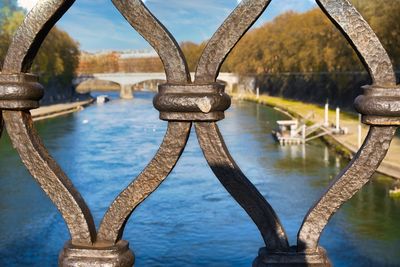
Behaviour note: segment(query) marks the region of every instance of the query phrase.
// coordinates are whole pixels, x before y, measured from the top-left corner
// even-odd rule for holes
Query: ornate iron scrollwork
[[[159,150],[146,168],[113,202],[106,213],[97,232],[89,209],[66,175],[48,153],[35,131],[29,110],[38,106],[38,101],[42,95],[42,89],[33,76],[28,73],[35,55],[49,31],[72,5],[75,0],[43,0],[29,13],[15,35],[8,51],[0,78],[0,107],[7,130],[15,147],[29,171],[60,211],[69,228],[71,238],[60,255],[59,265],[64,266],[133,266],[134,257],[126,241],[121,240],[125,224],[136,207],[146,199],[164,181],[179,159],[186,145],[193,122],[200,146],[209,165],[221,183],[248,214],[257,226],[265,242],[265,248],[261,249],[253,266],[331,266],[324,250],[318,246],[320,235],[333,214],[368,181],[385,156],[400,120],[399,91],[389,57],[371,28],[353,6],[346,0],[316,0],[322,9],[347,38],[359,55],[372,77],[374,84],[366,89],[366,94],[356,99],[356,107],[364,116],[364,122],[372,126],[363,146],[348,166],[340,173],[327,190],[306,215],[299,232],[297,246],[290,247],[285,231],[272,207],[251,182],[245,177],[231,156],[215,122],[224,118],[223,112],[230,106],[230,99],[223,91],[224,87],[216,82],[220,67],[231,50],[268,6],[271,0],[243,0],[220,27],[208,43],[199,61],[193,83],[190,76],[185,57],[175,39],[151,13],[140,0],[113,0],[114,5],[126,19],[157,51],[164,65],[168,83],[160,86],[159,93],[154,100],[155,107],[160,111],[160,118],[168,121],[168,129]]]

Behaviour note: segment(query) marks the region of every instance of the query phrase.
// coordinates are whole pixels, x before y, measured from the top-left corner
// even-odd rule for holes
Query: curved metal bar
[[[167,132],[163,141],[156,155],[142,173],[117,197],[109,208],[101,222],[97,238],[98,242],[115,243],[121,238],[125,225],[135,208],[140,204],[153,192],[158,188],[175,166],[185,147],[190,133],[191,122],[169,122]]]
[[[341,206],[358,192],[370,179],[386,155],[393,137],[396,131],[397,127],[371,127],[365,142],[360,150],[349,164],[333,181],[327,190],[320,199],[307,214],[298,234],[298,250],[312,250],[317,248],[320,236],[323,230],[332,216]]]
[[[223,23],[209,41],[202,54],[197,67],[195,80],[199,83],[210,82],[215,81],[218,75],[219,70],[226,57],[236,44],[259,17],[267,7],[272,0],[243,0],[238,6]]]
[[[34,129],[32,119],[29,112],[19,111],[3,111],[3,115],[6,127],[14,146],[17,150],[22,160],[32,175],[60,211],[69,229],[73,244],[82,245],[90,245],[95,242],[96,230],[91,213],[81,196],[73,186],[71,182],[55,161],[51,158]],[[11,74],[15,73],[28,72],[37,53],[42,43],[49,32],[55,24],[72,5],[75,0],[44,0],[39,2],[28,14],[14,36],[5,59],[2,72],[4,74]]]
[[[358,54],[363,63],[370,74],[374,83],[383,86],[396,84],[396,77],[394,73],[392,64],[388,55],[375,33],[354,6],[347,0],[317,0],[318,4],[325,13],[348,40]]]
[[[71,7],[75,0],[41,0],[36,5],[28,14],[14,36],[11,43],[4,61],[2,73],[5,74],[10,74],[24,72],[28,72],[37,53],[42,43],[49,32],[66,11]]]
[[[90,211],[81,196],[64,173],[44,147],[37,134],[34,128],[30,113],[23,111],[3,111],[3,114],[7,130],[14,146],[18,152],[24,164],[61,213],[69,229],[71,236],[74,245],[90,245],[95,241],[96,229]]]
[[[384,127],[372,126],[370,131],[363,145],[350,163],[337,177],[331,184],[329,188],[309,211],[304,220],[298,234],[298,250],[313,250],[317,249],[320,236],[323,230],[333,215],[341,206],[358,192],[370,179],[384,158],[389,148],[390,143],[396,131],[396,127]],[[375,84],[386,86],[391,86],[396,84],[396,80],[392,65],[388,55],[377,37],[373,31],[357,10],[346,0],[316,0],[321,8],[348,40],[356,51],[369,72]]]
[[[174,38],[162,24],[152,14],[140,0],[112,0],[113,3],[119,11],[131,25],[133,27],[143,36],[158,53],[163,63],[168,81],[172,83],[185,83],[191,81],[190,74],[185,58],[179,46]]]
[[[272,251],[288,251],[289,245],[286,234],[276,214],[271,206],[251,182],[246,178],[229,153],[216,123],[204,122],[196,122],[195,127],[199,142],[207,161],[213,171],[221,183],[252,219],[257,226],[263,238],[267,248]]]

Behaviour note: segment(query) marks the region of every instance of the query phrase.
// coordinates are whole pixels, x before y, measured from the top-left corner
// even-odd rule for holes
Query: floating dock
[[[309,119],[307,118],[315,115],[312,112],[304,118],[302,123],[295,119],[291,120],[283,120],[277,121],[278,129],[272,132],[275,139],[282,145],[293,145],[304,144],[309,141],[316,139],[328,134],[333,135],[341,135],[348,134],[348,130],[345,126],[344,128],[340,127],[340,110],[338,107],[336,110],[336,124],[329,124],[328,115],[329,110],[329,106],[327,103],[325,106],[325,112],[324,121],[320,123],[316,123],[308,127],[305,122]],[[361,132],[359,129],[359,136]]]
[[[305,128],[301,126],[300,131],[299,130],[299,124],[298,120],[286,120],[284,121],[277,121],[278,126],[278,130],[272,132],[274,137],[281,145],[290,144],[301,144],[305,143],[305,139],[303,135],[298,132],[304,132],[302,128]]]
[[[277,142],[278,142],[282,145],[295,145],[304,144],[309,141],[316,139],[328,134],[335,134],[335,135],[348,133],[347,129],[338,128],[339,130],[335,127],[327,127],[322,124],[315,124],[308,127],[305,123],[301,123],[297,120],[283,120],[281,121],[277,121],[278,129],[272,132],[273,135]]]

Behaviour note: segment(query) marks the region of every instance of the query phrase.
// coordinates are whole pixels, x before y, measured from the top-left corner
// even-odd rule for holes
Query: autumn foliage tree
[[[228,57],[222,68],[223,71],[233,72],[245,75],[250,74],[268,74],[292,72],[300,72],[304,73],[360,71],[364,69],[357,56],[343,36],[320,9],[316,8],[304,13],[288,12],[277,17],[272,21],[250,31],[242,39]],[[354,4],[361,12],[377,34],[391,57],[396,68],[400,69],[400,25],[398,17],[400,13],[400,0],[391,0],[391,5],[385,0],[366,1],[362,0],[353,0]],[[204,44],[197,45],[192,43],[184,43],[181,48],[188,59],[190,69],[194,65],[202,51]]]
[[[55,27],[54,27],[43,43],[33,64],[31,71],[40,75],[41,81],[46,87],[52,86],[63,87],[70,87],[77,68],[79,63],[79,57],[80,53],[78,43],[71,38],[67,33]],[[0,68],[13,35],[25,16],[25,12],[18,7],[15,0],[0,0],[1,5],[0,12]]]
[[[123,58],[119,53],[115,52],[109,52],[107,53],[92,54],[90,53],[82,53],[81,55],[79,67],[77,72],[80,74],[107,73],[115,73],[117,72],[126,73],[145,72],[143,73],[154,72],[163,72],[164,70],[162,63],[159,57],[131,57]]]
[[[256,76],[256,84],[260,89],[262,93],[308,102],[322,104],[329,100],[332,105],[336,105],[352,110],[354,98],[362,93],[361,86],[370,83],[368,75],[360,72],[366,70],[345,38],[327,17],[318,7],[305,13],[287,12],[266,23],[260,27],[250,30],[235,47],[222,66],[222,71],[234,72],[244,76],[249,75]],[[392,60],[395,68],[400,70],[400,23],[398,17],[400,13],[400,0],[352,0],[352,2],[369,23],[380,39]],[[182,47],[191,68],[197,61],[205,44],[198,45],[191,43]]]

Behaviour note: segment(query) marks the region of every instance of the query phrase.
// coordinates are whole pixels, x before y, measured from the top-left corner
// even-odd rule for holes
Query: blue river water
[[[124,239],[128,240],[136,256],[135,266],[250,266],[263,242],[255,226],[246,214],[219,183],[210,170],[200,150],[193,131],[183,156],[173,172],[154,194],[149,197],[133,214],[126,227]],[[46,146],[68,175],[86,200],[93,213],[97,226],[109,205],[119,192],[137,176],[156,152],[166,130],[166,123],[158,120],[158,114],[152,106],[152,93],[137,93],[132,101],[120,100],[114,93],[112,101],[104,105],[93,105],[80,112],[35,123]],[[234,102],[225,119],[219,123],[222,133],[233,156],[243,171],[274,207],[289,235],[291,244],[295,244],[297,231],[308,209],[320,195],[333,177],[346,165],[346,161],[331,151],[319,140],[303,146],[290,146],[282,147],[275,143],[271,135],[276,120],[286,118],[281,114],[270,108],[246,102]],[[0,266],[57,266],[58,253],[69,236],[65,223],[57,211],[24,168],[6,135],[0,142]],[[335,266],[400,266],[400,200],[388,197],[388,191],[394,184],[393,180],[380,176],[376,177],[335,215],[322,235],[321,242]]]

